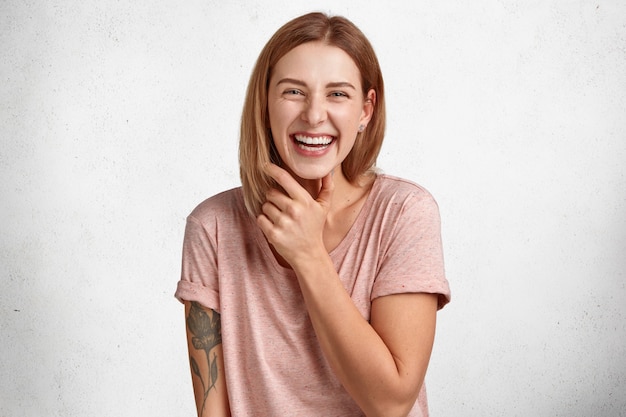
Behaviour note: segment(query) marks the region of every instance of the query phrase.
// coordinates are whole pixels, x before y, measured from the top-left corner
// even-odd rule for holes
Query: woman
[[[242,117],[240,145],[240,167],[242,187],[216,195],[201,203],[188,217],[183,250],[182,276],[175,296],[184,302],[193,382],[199,416],[358,416],[424,416],[428,414],[423,383],[433,343],[437,310],[449,301],[449,287],[444,275],[438,208],[431,195],[417,184],[375,172],[374,165],[382,143],[385,125],[384,90],[380,68],[372,47],[362,33],[347,19],[315,13],[296,18],[278,30],[262,51],[251,76]]]

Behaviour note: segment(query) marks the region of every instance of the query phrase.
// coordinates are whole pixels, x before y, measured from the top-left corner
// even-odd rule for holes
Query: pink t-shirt
[[[188,217],[183,248],[182,273],[176,293],[176,298],[197,302],[220,313],[225,373],[232,416],[360,416],[364,415],[334,375],[320,348],[309,318],[294,272],[279,265],[261,231],[245,208],[241,189],[237,188],[214,196],[201,203]],[[398,293],[422,292],[439,294],[439,309],[450,301],[450,291],[444,272],[438,205],[424,188],[408,181],[379,174],[353,226],[342,241],[330,254],[341,281],[363,317],[369,320],[372,300],[378,297]],[[423,388],[409,416],[428,416],[425,388]]]

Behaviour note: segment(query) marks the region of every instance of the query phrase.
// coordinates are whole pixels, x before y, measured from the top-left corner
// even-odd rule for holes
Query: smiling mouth
[[[314,137],[303,135],[297,134],[293,135],[293,139],[297,146],[301,149],[307,151],[318,151],[326,149],[335,139],[333,136],[318,136]]]

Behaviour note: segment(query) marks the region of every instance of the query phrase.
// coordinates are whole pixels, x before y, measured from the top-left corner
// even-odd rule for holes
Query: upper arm
[[[223,351],[222,347],[221,320],[220,314],[214,310],[207,308],[196,302],[185,301],[185,308],[186,326],[191,372],[198,415],[202,417],[221,417],[230,415],[225,378]]]
[[[389,350],[395,361],[403,392],[401,394],[407,396],[417,398],[425,376],[434,340],[438,298],[438,294],[418,293],[403,293],[380,297],[375,299],[372,304],[371,315],[371,325],[382,339]]]

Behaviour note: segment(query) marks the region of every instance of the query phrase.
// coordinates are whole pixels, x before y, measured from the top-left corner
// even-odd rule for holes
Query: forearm
[[[225,379],[219,314],[212,310],[204,308],[197,303],[185,302],[187,336],[192,380],[197,411],[199,417],[228,417],[230,414]]]
[[[397,352],[392,352],[378,333],[361,315],[345,290],[329,257],[322,257],[313,262],[305,262],[295,267],[309,314],[323,352],[338,378],[357,403],[368,416],[385,415],[385,416],[406,415],[414,403],[422,383],[427,361],[423,365],[424,369],[416,373],[414,369],[408,369],[398,358]]]

